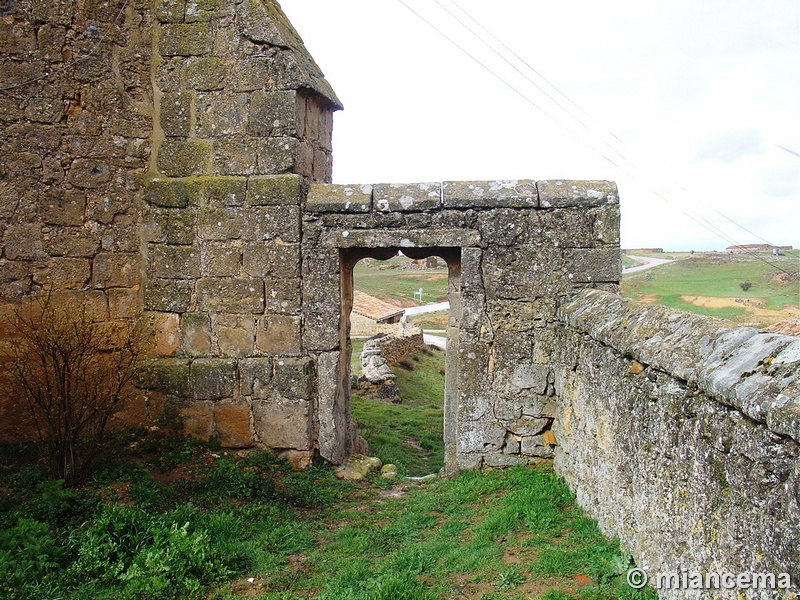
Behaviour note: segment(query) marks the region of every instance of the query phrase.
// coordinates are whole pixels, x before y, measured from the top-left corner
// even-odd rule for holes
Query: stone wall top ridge
[[[322,212],[362,213],[371,211],[384,212],[416,212],[439,209],[500,208],[540,208],[593,207],[618,202],[618,192],[615,182],[590,180],[551,180],[512,179],[506,180],[425,182],[419,183],[339,184],[311,184],[305,208],[311,212]]]
[[[753,328],[737,326],[722,320],[655,305],[649,305],[629,300],[598,290],[583,290],[559,309],[560,317],[574,328],[640,362],[668,373],[695,386],[722,403],[737,409],[756,421],[764,423],[775,433],[800,441],[800,339],[793,336],[760,332]]]

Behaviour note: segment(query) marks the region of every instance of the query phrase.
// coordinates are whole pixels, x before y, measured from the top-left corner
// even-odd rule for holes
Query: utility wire
[[[589,120],[593,120],[592,116],[531,65],[523,58],[463,8],[454,0],[449,0],[455,7],[524,66],[548,85],[565,100],[584,115]],[[472,29],[467,26],[438,0],[434,1],[466,28],[470,31],[497,55],[545,94],[549,98],[553,98],[515,66],[504,56],[474,33]],[[771,246],[777,246],[729,217],[712,206],[710,209],[718,215],[749,234]],[[624,147],[626,143],[612,132],[607,130],[605,134],[610,136]],[[588,128],[586,125],[558,102],[554,100],[559,107],[572,116],[582,125]],[[777,147],[795,156],[800,157],[798,153],[777,144]],[[624,160],[628,160],[616,149],[607,143],[605,145],[621,156]],[[680,188],[689,196],[693,195],[689,190],[682,186]]]
[[[609,158],[606,154],[578,135],[501,76],[477,58],[449,36],[402,0],[397,0],[407,9],[480,66],[548,117],[592,149],[607,161],[635,180],[640,178]],[[437,0],[437,4],[463,27],[521,75],[593,136],[600,137],[604,144],[636,170],[641,170],[618,150],[613,147],[587,125],[518,68],[454,14]],[[527,67],[575,107],[588,117],[589,114],[545,78],[457,4],[454,0],[449,1]],[[700,215],[695,216],[676,205],[679,211],[699,225],[732,245],[742,245],[706,219]],[[745,248],[746,253],[780,271],[788,272]],[[673,204],[664,194],[652,189],[653,194],[668,204]],[[611,132],[606,133],[624,145],[622,141]],[[719,213],[737,226],[746,229],[728,217]]]

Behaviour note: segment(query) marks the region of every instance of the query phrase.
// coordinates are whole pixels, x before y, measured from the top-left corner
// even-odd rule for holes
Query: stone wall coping
[[[597,290],[585,290],[571,298],[558,309],[561,319],[573,328],[633,359],[661,370],[698,388],[725,405],[736,408],[749,417],[768,426],[774,433],[800,440],[800,339],[793,336],[763,332],[717,319],[657,305],[651,305],[622,298],[614,294]]]
[[[588,180],[545,180],[515,179],[509,180],[424,182],[418,183],[338,184],[317,183],[311,184],[305,209],[311,212],[416,212],[443,209],[515,208],[520,209],[543,208],[587,208],[618,203],[618,194],[615,182]]]

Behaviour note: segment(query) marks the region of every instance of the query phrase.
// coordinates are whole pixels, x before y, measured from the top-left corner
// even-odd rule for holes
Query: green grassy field
[[[381,261],[374,259],[363,259],[355,266],[354,271],[355,288],[368,294],[385,299],[394,300],[408,306],[418,304],[418,297],[412,294],[422,288],[423,292],[422,303],[447,301],[448,268],[435,269],[405,270],[400,267],[411,262],[408,258],[400,256],[386,261]]]
[[[740,322],[767,324],[790,316],[792,310],[800,311],[800,285],[796,277],[798,262],[791,259],[785,259],[778,262],[764,257],[787,271],[795,271],[794,279],[781,273],[766,263],[756,259],[710,254],[700,254],[645,271],[624,276],[622,282],[622,292],[624,296],[707,315],[721,317]],[[747,291],[742,290],[740,283],[748,280],[753,286]]]
[[[245,598],[260,600],[445,600],[449,599],[490,600],[525,598],[544,600],[655,600],[653,591],[632,591],[625,583],[625,573],[632,563],[614,540],[607,540],[575,504],[573,495],[548,465],[499,471],[465,472],[453,478],[422,482],[392,481],[377,477],[357,483],[338,481],[329,467],[317,466],[303,472],[292,472],[287,464],[264,450],[230,452],[211,445],[157,435],[132,433],[118,438],[86,487],[65,490],[59,482],[48,481],[32,447],[0,447],[0,597],[11,600],[141,600],[231,600]]]
[[[443,467],[443,414],[445,353],[437,350],[421,350],[410,355],[407,361],[408,367],[395,367],[396,381],[402,403],[393,405],[383,400],[360,396],[355,393],[352,397],[352,415],[359,432],[369,444],[371,455],[379,457],[385,463],[395,464],[402,475],[420,476],[438,472]],[[351,373],[360,374],[360,365],[351,361]],[[353,356],[357,359],[362,342],[354,345]]]

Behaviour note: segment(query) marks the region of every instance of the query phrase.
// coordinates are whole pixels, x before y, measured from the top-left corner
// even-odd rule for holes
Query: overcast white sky
[[[334,119],[334,183],[412,182],[481,179],[607,179],[617,181],[622,198],[622,247],[660,246],[671,250],[724,249],[728,244],[769,242],[800,246],[800,157],[800,97],[800,4],[795,0],[491,0],[402,0],[511,85],[502,82],[449,42],[397,0],[279,0],[346,108]],[[513,69],[442,9],[446,7],[515,63]],[[482,25],[570,99],[562,97],[482,31]],[[726,240],[690,220],[682,210],[723,230]],[[718,212],[745,226],[752,234],[726,221]],[[527,80],[534,80],[551,98]]]

